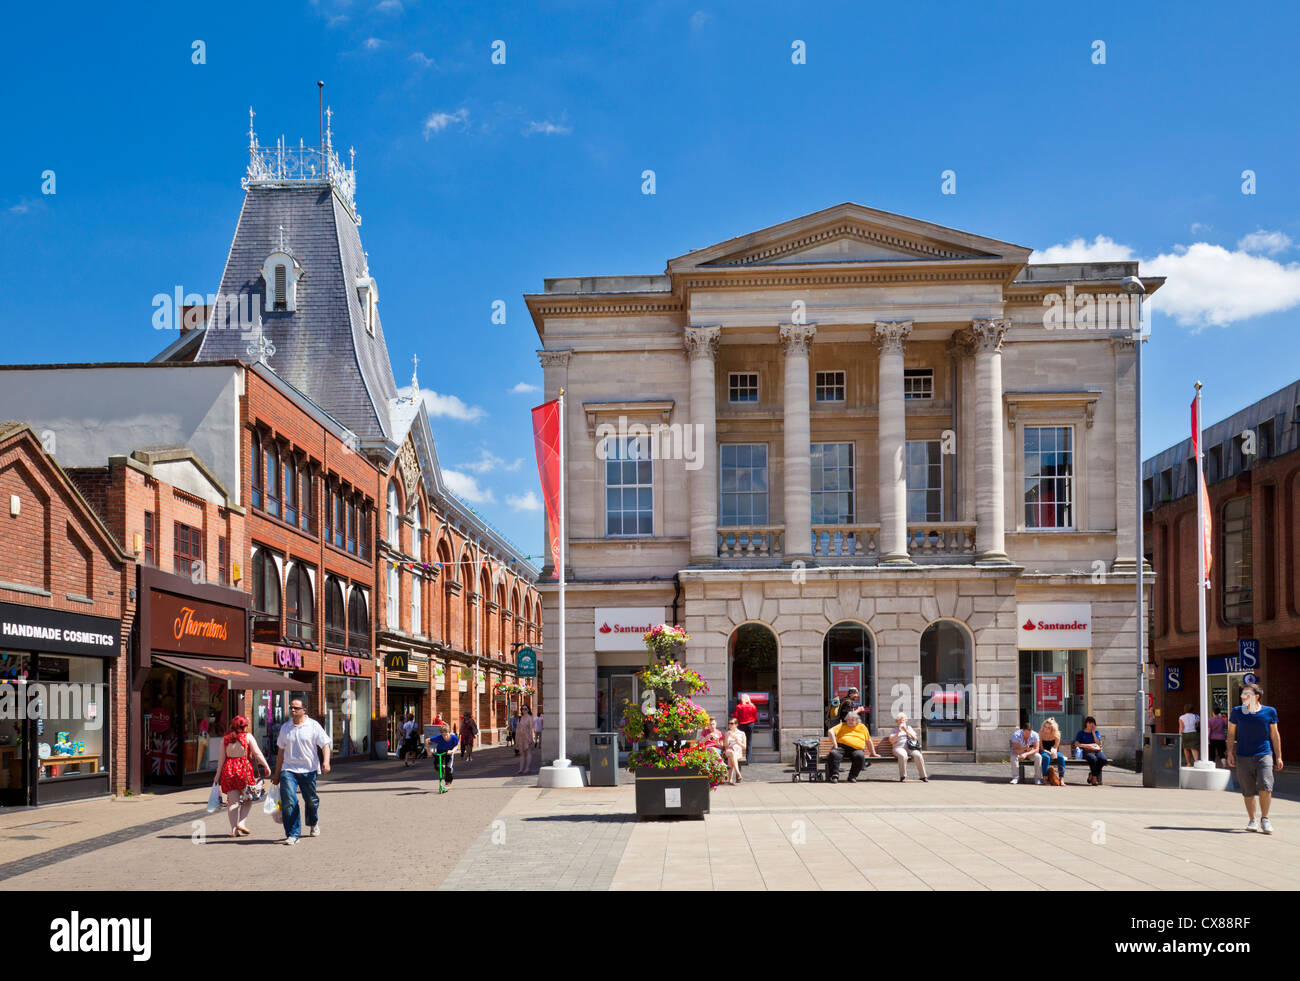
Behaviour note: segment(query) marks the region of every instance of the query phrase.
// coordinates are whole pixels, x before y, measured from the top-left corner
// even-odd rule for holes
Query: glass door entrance
[[[597,691],[597,732],[620,732],[623,726],[626,704],[639,705],[640,693],[638,681],[631,668],[598,668]],[[630,751],[630,745],[620,737],[619,747],[621,754]]]
[[[31,753],[36,737],[36,726],[27,716],[26,682],[29,670],[29,655],[12,653],[0,653],[0,685],[6,687],[2,697],[13,698],[14,711],[11,718],[0,719],[0,806],[22,806],[28,804],[33,770]]]

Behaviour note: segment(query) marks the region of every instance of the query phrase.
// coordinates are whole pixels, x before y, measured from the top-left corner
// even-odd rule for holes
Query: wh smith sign
[[[643,635],[654,626],[665,622],[665,609],[661,607],[648,608],[595,608],[595,651],[645,651]]]
[[[1017,604],[1018,649],[1027,650],[1086,649],[1091,647],[1091,604],[1051,603],[1047,604]]]

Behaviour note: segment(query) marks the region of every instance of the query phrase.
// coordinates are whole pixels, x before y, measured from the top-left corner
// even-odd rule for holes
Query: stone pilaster
[[[906,429],[904,394],[904,344],[913,327],[912,320],[875,323],[875,338],[879,351],[879,375],[878,488],[880,531],[878,540],[881,565],[911,564],[907,546],[907,529],[905,449]]]
[[[1009,563],[1005,548],[1005,505],[1003,447],[1003,394],[1001,364],[1001,349],[1011,320],[998,318],[975,318],[962,339],[975,356],[975,426],[976,536],[977,562]]]
[[[717,564],[718,486],[718,472],[716,426],[716,387],[715,372],[717,348],[721,331],[720,326],[692,326],[686,328],[684,340],[690,368],[690,414],[688,422],[701,428],[697,430],[701,435],[701,466],[688,472],[688,485],[690,516],[690,565]]]
[[[810,324],[781,325],[780,336],[784,352],[783,432],[784,439],[784,561],[810,561],[812,557],[811,531],[810,424],[809,355],[816,328]]]
[[[1112,338],[1115,356],[1116,401],[1114,450],[1116,518],[1116,553],[1112,568],[1116,572],[1135,572],[1137,557],[1137,502],[1138,474],[1134,473],[1137,449],[1136,386],[1136,339],[1131,337]]]

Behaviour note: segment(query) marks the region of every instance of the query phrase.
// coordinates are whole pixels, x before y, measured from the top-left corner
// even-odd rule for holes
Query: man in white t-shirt
[[[534,717],[533,725],[535,738],[535,746],[540,748],[542,740],[543,718],[540,713]]]
[[[299,790],[302,794],[309,836],[320,836],[318,814],[319,800],[316,788],[317,772],[330,773],[330,739],[318,722],[308,717],[302,699],[294,698],[290,705],[290,718],[282,726],[277,740],[278,752],[272,783],[279,785],[286,845],[297,844],[300,832]],[[323,751],[323,766],[319,755],[318,749]]]

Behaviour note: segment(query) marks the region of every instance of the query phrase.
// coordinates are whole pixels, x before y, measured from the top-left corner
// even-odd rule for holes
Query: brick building
[[[1300,380],[1203,429],[1204,466],[1212,524],[1211,588],[1207,597],[1207,649],[1210,711],[1239,705],[1240,685],[1252,674],[1263,684],[1266,703],[1276,706],[1284,723],[1300,714]],[[1156,730],[1175,732],[1184,704],[1200,705],[1197,575],[1197,498],[1190,438],[1144,461],[1143,481],[1147,554],[1158,576],[1152,602],[1150,641]]]
[[[122,792],[127,784],[127,641],[135,614],[133,562],[30,427],[24,423],[0,422],[0,500],[3,504],[3,550],[0,571],[0,805],[31,805]]]

